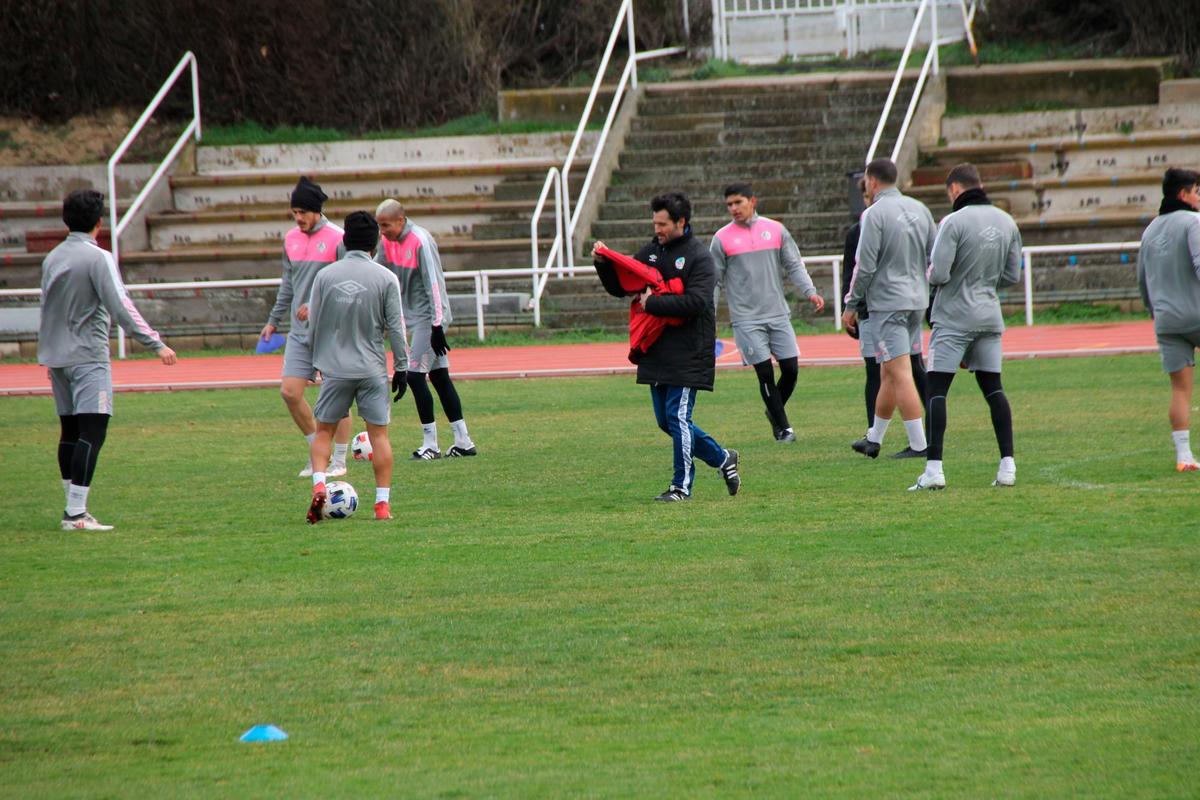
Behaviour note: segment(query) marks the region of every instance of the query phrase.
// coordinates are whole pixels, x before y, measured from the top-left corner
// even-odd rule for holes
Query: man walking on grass
[[[991,203],[983,189],[977,167],[962,163],[951,170],[946,179],[947,193],[954,210],[941,222],[933,248],[928,282],[936,289],[931,312],[932,334],[929,347],[928,398],[929,439],[926,468],[909,491],[945,489],[946,481],[943,469],[943,443],[947,420],[947,394],[960,364],[973,373],[988,405],[1001,459],[993,486],[1014,486],[1016,477],[1011,410],[1001,382],[1003,317],[996,289],[1016,284],[1021,279],[1022,241],[1016,224],[1008,214]]]
[[[1163,179],[1163,198],[1158,215],[1144,232],[1138,258],[1138,279],[1143,302],[1153,318],[1163,369],[1169,375],[1171,388],[1169,415],[1176,455],[1176,469],[1182,473],[1200,470],[1190,446],[1190,416],[1196,348],[1200,346],[1200,212],[1200,173],[1181,169],[1167,169]]]
[[[406,352],[399,286],[395,275],[372,260],[371,253],[379,239],[379,228],[371,214],[361,210],[346,217],[344,240],[347,256],[322,270],[314,279],[309,301],[311,342],[314,364],[324,377],[314,412],[317,428],[311,449],[313,494],[306,520],[311,524],[319,522],[326,499],[326,471],[335,429],[356,401],[373,449],[372,462],[376,480],[375,519],[391,519],[390,496],[393,460],[387,429],[390,418],[389,388],[384,336],[389,337],[394,359],[391,386],[397,402],[405,392]]]
[[[750,183],[734,183],[724,190],[725,204],[733,220],[715,233],[710,249],[716,269],[715,302],[719,302],[719,293],[724,287],[736,342],[744,363],[753,366],[775,440],[782,443],[795,441],[795,435],[786,413],[785,407],[797,383],[799,350],[783,283],[787,277],[818,314],[824,309],[824,299],[816,289],[806,269],[796,242],[783,224],[757,214],[757,200]],[[780,376],[777,384],[771,358],[779,362]]]
[[[718,470],[730,495],[736,495],[740,487],[738,451],[723,448],[692,421],[697,390],[713,391],[715,371],[715,311],[714,307],[715,271],[709,250],[693,237],[690,225],[691,204],[684,194],[670,191],[651,200],[654,237],[633,258],[660,272],[664,281],[678,280],[684,285],[682,294],[655,294],[649,287],[637,295],[637,301],[648,315],[680,320],[678,325],[667,325],[638,361],[637,383],[649,385],[657,424],[672,439],[674,474],[669,488],[654,499],[663,503],[689,500],[694,480],[694,457]],[[596,253],[604,244],[596,241],[593,250],[596,270],[607,292],[617,297],[628,297],[610,260]]]
[[[87,510],[88,495],[113,408],[113,395],[110,356],[110,321],[112,317],[141,344],[154,351],[164,365],[176,364],[176,354],[146,322],[127,294],[112,255],[96,243],[103,216],[104,196],[92,190],[77,190],[64,199],[62,217],[69,231],[67,238],[47,255],[42,264],[41,313],[38,341],[38,363],[47,366],[61,430],[57,453],[66,506],[61,522],[62,530],[113,530],[113,526],[100,523]]]
[[[851,444],[855,451],[876,459],[894,411],[899,407],[909,441],[908,447],[893,456],[897,458],[924,457],[926,448],[922,403],[914,382],[909,356],[922,350],[921,323],[929,301],[927,266],[937,228],[925,204],[901,194],[895,187],[898,173],[891,159],[879,158],[867,165],[865,180],[867,192],[875,199],[862,215],[860,239],[850,289],[845,298],[844,324],[849,328],[857,326],[857,309],[864,303],[870,310],[872,332],[875,338],[875,360],[880,364],[881,384],[877,397],[874,421],[865,438]]]

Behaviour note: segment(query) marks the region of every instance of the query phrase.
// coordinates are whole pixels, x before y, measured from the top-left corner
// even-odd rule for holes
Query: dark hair
[[[954,183],[961,185],[966,189],[978,188],[983,185],[980,174],[976,166],[970,163],[963,163],[957,165],[951,169],[946,178],[945,182],[947,187]]]
[[[755,197],[752,185],[748,182],[735,182],[725,187],[723,194],[725,198],[736,195],[741,195],[749,199]]]
[[[861,177],[857,179],[857,180],[855,185],[859,192],[865,194],[866,190],[866,184],[865,177]]]
[[[1176,168],[1170,168],[1164,173],[1162,185],[1164,198],[1177,198],[1180,191],[1186,190],[1200,183],[1200,173],[1191,170]]]
[[[898,173],[896,165],[890,159],[884,158],[877,158],[869,163],[866,168],[866,176],[871,177],[882,183],[890,185],[895,184],[898,178]]]
[[[652,199],[650,205],[652,212],[666,210],[671,220],[676,223],[682,218],[685,222],[690,221],[692,211],[690,201],[684,193],[672,191],[664,193]]]
[[[101,219],[104,211],[104,195],[93,190],[84,189],[71,192],[63,201],[62,218],[70,231],[90,233]]]

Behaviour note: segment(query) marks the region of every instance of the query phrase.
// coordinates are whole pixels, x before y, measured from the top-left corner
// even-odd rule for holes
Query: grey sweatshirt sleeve
[[[922,204],[927,222],[926,253],[926,259],[927,263],[931,259],[934,244],[938,231],[938,227],[931,213],[927,207]]]
[[[406,371],[408,366],[406,336],[401,303],[399,281],[391,274],[392,279],[385,288],[383,308],[384,312],[384,320],[393,354],[393,371]]]
[[[855,309],[867,306],[865,300],[868,289],[873,280],[878,267],[878,261],[882,240],[882,230],[880,221],[871,212],[871,207],[862,214],[859,243],[855,258],[856,264],[851,280],[850,290],[844,299],[845,307]]]
[[[998,287],[1013,286],[1020,282],[1023,262],[1022,252],[1023,244],[1019,230],[1014,223],[1013,228],[1013,236],[1011,240],[1006,264],[998,283]]]
[[[121,327],[142,345],[156,352],[165,347],[160,336],[146,321],[133,303],[126,290],[111,254],[106,251],[100,251],[102,257],[92,262],[91,274],[93,285],[104,306]]]
[[[1189,226],[1187,236],[1188,249],[1192,264],[1194,273],[1199,281],[1200,279],[1200,215],[1196,215]]]
[[[803,261],[798,245],[785,227],[783,230],[780,254],[781,264],[788,277],[806,299],[812,297],[818,293]]]
[[[442,267],[436,243],[431,235],[424,239],[418,255],[421,278],[431,305],[431,325],[440,326],[444,325],[443,286],[441,275]]]
[[[722,287],[727,266],[726,257],[723,246],[718,237],[714,236],[710,245],[710,251],[716,272],[716,277],[713,295],[713,300],[714,308],[719,310],[719,306],[720,292]]]
[[[1146,245],[1145,238],[1143,238],[1142,245],[1139,249],[1137,263],[1137,274],[1139,291],[1144,307],[1153,320],[1154,315],[1154,311],[1148,289],[1146,259]]]
[[[285,316],[289,315],[294,293],[291,278],[291,262],[285,251],[282,256],[282,272],[281,283],[278,290],[275,304],[268,318],[268,324],[278,328],[281,321]]]
[[[951,270],[957,253],[957,238],[958,234],[953,215],[949,215],[945,218],[933,239],[933,243],[928,274],[928,281],[931,286],[939,286],[947,283],[950,279]]]

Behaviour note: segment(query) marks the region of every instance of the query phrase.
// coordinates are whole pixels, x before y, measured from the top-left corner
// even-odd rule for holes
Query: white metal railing
[[[578,202],[572,213],[570,193],[570,175],[617,42],[624,30],[628,45],[628,57],[613,95],[608,113],[593,152],[579,195],[580,199],[586,198],[600,164],[603,151],[627,87],[637,89],[637,62],[687,52],[683,46],[637,52],[634,30],[633,0],[623,0],[617,14],[572,142],[561,168],[551,168],[538,199],[531,222],[532,249],[531,262],[533,293],[530,303],[534,313],[535,325],[540,325],[540,301],[555,259],[559,278],[576,275],[574,259],[574,237],[584,202]],[[544,262],[540,259],[538,245],[538,229],[552,186],[555,193],[555,221],[550,250]]]
[[[936,76],[940,72],[939,55],[940,46],[952,43],[964,37],[968,39],[973,55],[976,50],[972,28],[978,0],[972,0],[969,9],[965,0],[959,0],[963,21],[963,34],[939,39],[938,30],[937,0],[920,0],[913,23],[864,163],[872,161],[884,132],[900,84],[902,80],[927,7],[934,6],[930,13],[931,34],[929,48],[911,97],[901,129],[897,137],[891,156],[893,163],[898,159],[910,124],[919,102],[924,85],[930,73]]]
[[[144,111],[129,131],[107,163],[107,176],[109,193],[111,252],[119,268],[120,260],[120,236],[174,161],[190,137],[194,136],[196,142],[201,141],[201,118],[197,59],[189,50],[183,56]],[[171,149],[124,213],[118,219],[118,200],[116,188],[116,166],[183,73],[189,66],[192,85],[193,117]],[[118,340],[120,357],[124,357],[125,333],[121,330]]]
[[[1140,249],[1140,241],[1125,242],[1027,246],[1022,249],[1023,267],[1024,298],[1027,326],[1033,326],[1033,257],[1037,255],[1136,251]],[[479,341],[485,341],[485,307],[490,304],[491,279],[537,278],[546,271],[538,266],[529,269],[519,268],[445,272],[447,281],[473,281],[476,316],[476,332]],[[192,291],[198,294],[206,290],[265,288],[276,287],[282,282],[280,278],[259,279],[131,284],[125,287],[128,292],[150,294],[166,291]],[[841,290],[842,254],[824,254],[804,257],[805,265],[830,264],[833,289],[834,328],[841,331],[842,301]],[[0,289],[0,298],[40,298],[41,288],[23,289]],[[118,327],[119,343],[125,334]],[[119,358],[125,358],[124,350],[119,350]]]

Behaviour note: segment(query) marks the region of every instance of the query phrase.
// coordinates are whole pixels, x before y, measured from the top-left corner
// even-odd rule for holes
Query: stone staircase
[[[602,240],[617,251],[633,253],[652,236],[648,200],[671,188],[684,191],[693,203],[693,233],[706,242],[729,220],[721,190],[734,181],[751,181],[758,196],[760,213],[782,221],[796,239],[804,255],[842,253],[848,221],[848,172],[861,168],[889,88],[891,75],[881,73],[848,80],[837,76],[806,76],[802,81],[774,78],[651,85],[646,89],[608,189],[576,263],[589,264],[591,241]],[[627,324],[627,308],[604,293],[595,277],[548,281],[542,315],[551,326],[620,328]],[[890,152],[911,91],[903,85],[879,152]],[[832,271],[823,266],[809,268],[827,301],[832,299]],[[795,316],[811,317],[810,305],[792,300]]]

